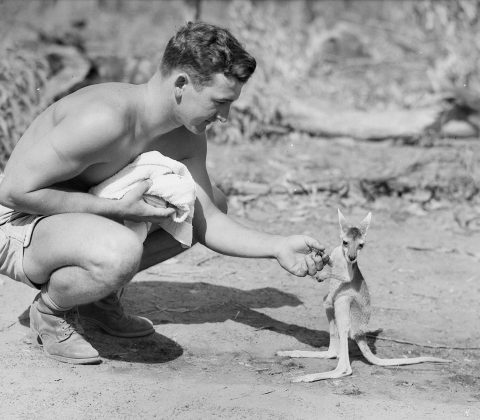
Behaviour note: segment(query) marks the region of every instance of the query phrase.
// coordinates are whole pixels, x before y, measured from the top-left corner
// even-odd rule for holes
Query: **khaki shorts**
[[[19,212],[12,212],[8,217],[4,217],[0,226],[0,273],[34,288],[38,289],[38,285],[31,282],[26,275],[23,268],[24,249],[29,246],[35,226],[44,216],[32,215]]]

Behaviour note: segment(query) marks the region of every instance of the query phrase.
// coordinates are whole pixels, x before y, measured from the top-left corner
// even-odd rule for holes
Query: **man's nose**
[[[230,108],[230,104],[226,105],[226,104],[220,108],[218,113],[217,114],[217,120],[221,122],[221,123],[225,123],[228,119]]]

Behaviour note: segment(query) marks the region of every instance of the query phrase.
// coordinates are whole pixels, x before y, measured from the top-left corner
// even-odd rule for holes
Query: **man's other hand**
[[[151,185],[151,181],[144,181],[140,182],[126,194],[123,198],[119,200],[123,210],[122,215],[125,220],[150,222],[155,224],[160,222],[165,218],[170,216],[175,213],[175,209],[170,207],[155,207],[145,202],[144,197]]]
[[[297,276],[303,277],[307,275],[314,276],[317,272],[322,270],[329,260],[329,255],[325,253],[325,247],[319,244],[318,241],[310,237],[301,235],[292,235],[294,236],[284,237],[278,244],[276,255],[277,260],[282,267],[289,272]]]

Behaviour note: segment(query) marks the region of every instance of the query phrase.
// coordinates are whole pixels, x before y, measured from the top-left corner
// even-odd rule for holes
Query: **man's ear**
[[[370,224],[372,215],[370,211],[365,218],[360,222],[359,227],[359,228],[363,235],[365,235],[367,231]]]
[[[338,217],[341,233],[341,234],[346,232],[348,229],[348,223],[345,218],[340,209],[336,209],[338,210]]]
[[[179,73],[176,77],[174,83],[175,94],[175,98],[176,98],[178,102],[181,98],[186,85],[189,83],[188,75],[184,73]]]

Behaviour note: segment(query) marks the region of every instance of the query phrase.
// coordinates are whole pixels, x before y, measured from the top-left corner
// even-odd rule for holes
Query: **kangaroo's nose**
[[[349,255],[349,257],[350,261],[354,261],[356,258],[356,256],[353,256]]]

